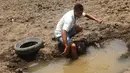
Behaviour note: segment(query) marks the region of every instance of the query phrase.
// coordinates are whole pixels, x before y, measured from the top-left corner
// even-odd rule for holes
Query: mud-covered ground
[[[45,43],[45,47],[40,50],[36,58],[37,62],[39,60],[51,60],[55,58],[53,53],[57,53],[57,51],[56,46],[57,42],[52,40],[56,24],[64,13],[65,13],[71,9],[73,9],[73,7],[76,2],[75,0],[0,0],[0,35],[1,33],[0,40],[0,73],[12,73],[19,72],[27,68],[25,66],[28,62],[26,61],[21,59],[15,54],[14,45],[19,41],[27,37],[33,37],[31,36],[42,38]],[[130,38],[130,0],[81,0],[80,3],[83,4],[85,12],[99,18],[103,19],[103,23],[100,24],[87,18],[82,18],[77,21],[77,25],[78,24],[84,28],[83,32],[76,35],[73,39],[74,40],[80,40],[85,39],[83,40],[87,43],[101,43],[105,41],[105,40],[118,38],[123,40],[127,43]]]

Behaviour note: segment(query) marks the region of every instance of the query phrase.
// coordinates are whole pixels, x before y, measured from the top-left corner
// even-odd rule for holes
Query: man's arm
[[[100,23],[103,21],[100,19],[98,19],[91,15],[87,14],[85,14],[85,17],[87,17]]]
[[[62,53],[65,57],[67,55],[69,50],[69,46],[67,40],[67,32],[68,31],[64,30],[62,32],[62,37],[65,48],[63,53]]]

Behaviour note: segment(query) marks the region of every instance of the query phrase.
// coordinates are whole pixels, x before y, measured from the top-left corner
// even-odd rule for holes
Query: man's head
[[[83,11],[84,10],[82,5],[78,3],[74,6],[74,13],[76,17],[80,17],[82,15]]]

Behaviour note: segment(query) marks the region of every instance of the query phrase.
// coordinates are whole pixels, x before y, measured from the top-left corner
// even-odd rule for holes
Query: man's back
[[[66,30],[68,32],[75,24],[74,10],[71,10],[69,11],[65,14],[63,16],[58,23],[56,27],[55,34],[56,37],[60,37],[61,35],[62,30]]]

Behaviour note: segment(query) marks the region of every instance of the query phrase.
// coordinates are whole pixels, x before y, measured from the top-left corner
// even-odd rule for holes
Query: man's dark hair
[[[74,10],[75,11],[83,11],[83,6],[81,4],[77,3],[76,5],[75,3]]]

